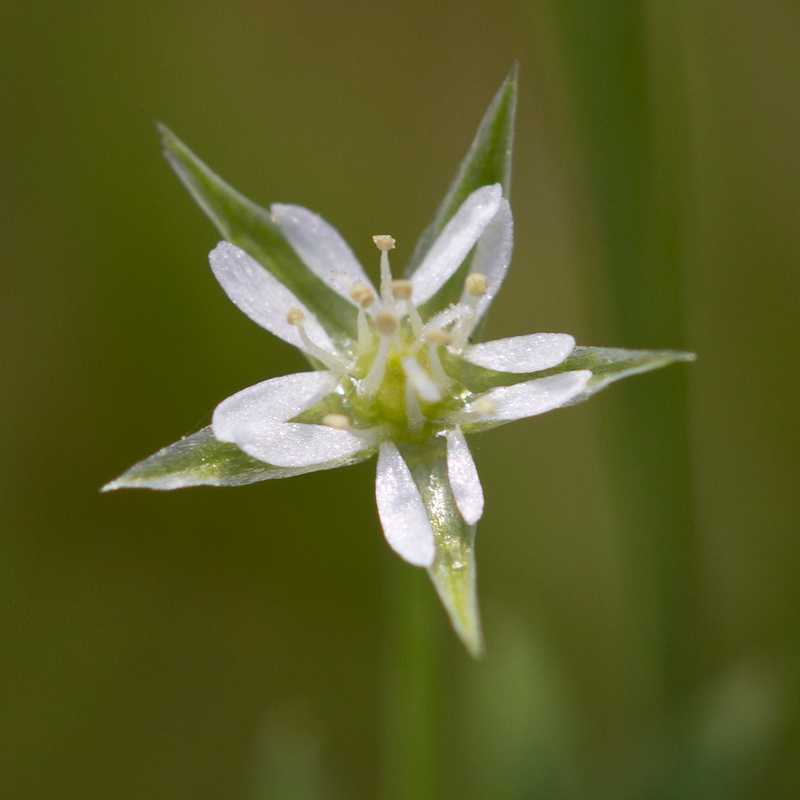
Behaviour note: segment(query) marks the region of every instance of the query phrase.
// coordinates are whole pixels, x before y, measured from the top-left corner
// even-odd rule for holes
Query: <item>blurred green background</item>
[[[800,10],[796,2],[564,0],[371,3],[363,2],[27,2],[6,0],[0,9],[0,232],[3,284],[0,294],[0,796],[11,798],[246,800],[401,797],[415,740],[432,767],[417,798],[796,798],[800,783],[799,376]],[[488,325],[489,338],[536,331],[571,331],[581,344],[692,349],[699,361],[623,382],[591,402],[472,439],[488,502],[478,536],[478,566],[488,657],[474,664],[449,630],[429,586],[421,586],[437,647],[424,681],[433,726],[417,732],[392,706],[398,678],[395,633],[401,626],[387,590],[402,569],[382,540],[373,501],[374,464],[241,488],[98,494],[99,487],[145,456],[205,423],[219,400],[256,381],[305,367],[299,355],[255,326],[226,299],[207,266],[217,235],[161,159],[152,121],[163,120],[208,164],[251,199],[309,205],[338,228],[373,272],[378,268],[371,234],[391,232],[401,264],[437,205],[492,95],[516,57],[522,66],[512,202],[517,233],[514,263]]]

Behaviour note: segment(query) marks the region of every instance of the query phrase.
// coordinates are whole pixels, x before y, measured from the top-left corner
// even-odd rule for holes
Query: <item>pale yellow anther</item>
[[[385,252],[395,248],[395,239],[389,235],[376,235],[372,237],[376,246],[380,251]]]
[[[392,292],[394,297],[398,300],[404,301],[410,299],[412,294],[412,285],[411,281],[402,279],[392,281]]]
[[[337,430],[348,431],[350,428],[350,420],[345,414],[332,413],[324,416],[322,422],[327,426]]]
[[[352,285],[349,292],[350,296],[356,304],[365,309],[374,303],[375,299],[375,294],[370,286],[363,282],[359,282]]]
[[[375,327],[381,334],[389,336],[395,333],[398,326],[398,322],[396,318],[391,312],[385,311],[381,311],[374,316],[373,320]]]
[[[453,340],[452,334],[444,330],[435,328],[424,332],[424,339],[426,343],[438,345],[450,345]]]
[[[494,402],[491,398],[483,397],[476,401],[472,405],[473,410],[480,414],[485,415],[494,416],[496,413],[496,407]]]
[[[483,273],[473,272],[468,275],[465,282],[465,288],[467,293],[474,297],[480,297],[486,294],[488,286],[487,278]]]
[[[300,326],[304,324],[305,320],[305,314],[301,309],[294,307],[289,309],[286,319],[289,324],[293,326]]]

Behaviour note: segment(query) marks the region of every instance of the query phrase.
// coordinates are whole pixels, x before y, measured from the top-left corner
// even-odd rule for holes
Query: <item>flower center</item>
[[[394,436],[412,441],[423,440],[444,428],[443,417],[466,406],[472,398],[467,388],[449,375],[442,364],[440,348],[444,347],[456,354],[463,350],[475,324],[478,300],[487,292],[487,281],[484,275],[474,272],[467,277],[462,300],[424,322],[413,300],[413,282],[392,277],[388,251],[395,248],[395,240],[389,235],[376,235],[373,240],[380,253],[380,297],[365,283],[355,282],[349,289],[350,297],[358,307],[358,340],[349,359],[336,357],[314,345],[305,333],[303,313],[293,308],[286,320],[296,326],[309,354],[337,374],[341,380],[340,409],[335,413],[328,413],[322,422],[333,427],[365,432],[372,428],[392,428]]]

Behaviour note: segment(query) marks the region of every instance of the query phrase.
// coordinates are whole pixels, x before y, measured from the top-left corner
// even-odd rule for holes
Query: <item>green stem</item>
[[[441,750],[439,724],[440,683],[439,678],[441,622],[436,613],[435,600],[426,572],[403,563],[391,553],[387,571],[387,643],[385,648],[384,737],[382,797],[386,800],[438,800],[442,797]]]
[[[609,291],[608,323],[614,338],[628,347],[684,348],[683,282],[685,223],[691,188],[687,165],[691,164],[688,121],[678,37],[667,9],[657,16],[646,3],[623,0],[574,0],[551,3],[558,25],[598,228],[605,283]],[[606,402],[603,430],[614,493],[627,605],[632,673],[627,683],[638,682],[635,707],[653,714],[665,713],[695,685],[697,674],[695,602],[696,560],[692,515],[691,462],[685,373],[678,369],[627,387]]]

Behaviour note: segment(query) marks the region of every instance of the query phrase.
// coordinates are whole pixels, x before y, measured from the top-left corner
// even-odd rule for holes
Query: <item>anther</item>
[[[345,414],[331,413],[324,416],[322,420],[323,424],[334,429],[344,431],[349,431],[351,427],[349,418]]]
[[[367,443],[378,443],[384,435],[380,426],[362,429],[354,428],[351,423],[351,421],[347,415],[338,413],[331,413],[325,415],[322,419],[322,424],[336,430],[346,432],[353,436],[363,439]]]
[[[312,342],[305,329],[305,322],[306,318],[302,309],[295,307],[291,307],[287,313],[286,320],[291,325],[297,327],[300,338],[308,354],[319,361],[337,374],[343,374],[347,372],[347,366],[335,356]]]
[[[468,295],[475,297],[481,297],[486,294],[488,287],[488,282],[486,277],[484,274],[477,272],[473,272],[468,275],[465,281],[465,289]]]
[[[429,364],[431,375],[434,381],[443,393],[446,394],[450,392],[454,384],[453,380],[448,376],[443,367],[440,359],[437,344],[429,343],[428,348]]]
[[[385,336],[381,338],[377,353],[368,374],[358,385],[357,391],[360,397],[369,398],[374,397],[378,390],[383,380],[386,369],[389,353],[390,339]]]
[[[385,311],[380,311],[372,318],[376,329],[382,334],[386,336],[389,336],[395,333],[398,327],[398,322],[395,316],[391,312]]]
[[[430,344],[447,346],[451,344],[453,340],[452,334],[440,328],[435,328],[433,329],[427,330],[423,333],[423,337],[426,343]]]
[[[481,397],[471,405],[472,410],[482,415],[494,416],[496,413],[496,407],[494,401],[488,397]]]
[[[294,307],[289,309],[286,318],[288,324],[299,327],[305,323],[305,313],[299,308]]]
[[[376,235],[372,237],[376,246],[380,251],[385,252],[395,248],[396,240],[389,235]]]
[[[365,309],[374,303],[375,299],[375,295],[371,287],[365,283],[357,282],[352,285],[349,291],[350,297],[360,308]]]
[[[412,283],[408,280],[401,279],[392,281],[392,291],[395,298],[402,301],[410,300],[412,293]]]

